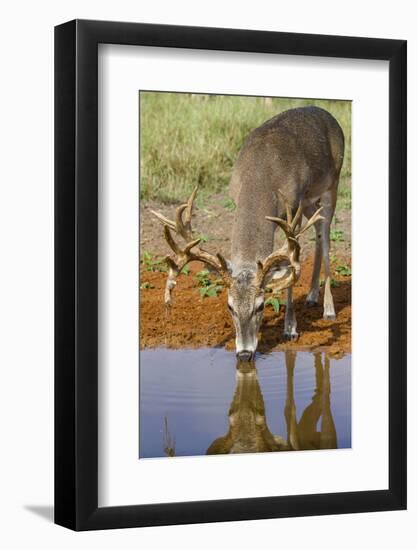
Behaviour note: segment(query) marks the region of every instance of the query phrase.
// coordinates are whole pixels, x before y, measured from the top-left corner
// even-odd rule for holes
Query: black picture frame
[[[55,523],[76,530],[85,530],[332,514],[406,509],[406,111],[406,41],[382,39],[313,35],[214,28],[205,28],[97,21],[75,20],[55,27]],[[98,45],[103,43],[199,49],[232,51],[380,60],[389,60],[389,475],[389,489],[328,494],[314,494],[112,507],[98,507],[98,313]]]

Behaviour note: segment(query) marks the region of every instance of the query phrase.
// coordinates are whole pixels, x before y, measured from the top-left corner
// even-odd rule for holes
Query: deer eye
[[[257,307],[255,312],[258,313],[262,312],[263,311],[265,306],[264,307],[264,302],[263,302]]]

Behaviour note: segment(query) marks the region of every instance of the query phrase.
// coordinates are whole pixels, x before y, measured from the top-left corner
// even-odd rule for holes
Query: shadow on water
[[[180,456],[346,448],[351,446],[350,393],[350,355],[340,360],[329,359],[326,354],[289,351],[258,356],[258,364],[235,362],[234,354],[218,350],[147,350],[141,352],[140,423],[140,458]]]

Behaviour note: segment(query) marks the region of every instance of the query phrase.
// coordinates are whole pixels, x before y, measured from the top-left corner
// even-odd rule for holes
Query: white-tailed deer
[[[293,304],[292,288],[300,273],[300,253],[299,236],[314,224],[316,232],[315,259],[310,291],[307,297],[307,304],[318,304],[321,266],[323,259],[325,276],[324,303],[324,319],[336,319],[331,291],[329,257],[330,227],[336,204],[338,182],[344,156],[344,135],[337,121],[325,110],[312,106],[285,111],[251,132],[244,143],[234,167],[230,185],[230,193],[236,204],[235,219],[232,232],[231,258],[228,262],[219,254],[210,254],[199,246],[200,239],[194,239],[191,226],[192,211],[196,189],[188,201],[177,209],[176,220],[172,221],[158,213],[152,212],[164,225],[165,237],[175,256],[166,258],[169,268],[164,301],[169,305],[176,278],[186,264],[191,261],[201,261],[221,275],[228,290],[228,305],[236,331],[236,353],[241,360],[251,360],[257,346],[257,336],[262,320],[265,299],[264,288],[273,279],[276,290],[287,289],[287,302],[285,316],[284,337],[291,340],[298,337],[297,326]],[[277,226],[282,229],[286,238],[286,245],[274,251],[274,236]],[[172,230],[184,239],[185,245],[182,249],[172,237]],[[303,215],[309,220],[302,226]]]

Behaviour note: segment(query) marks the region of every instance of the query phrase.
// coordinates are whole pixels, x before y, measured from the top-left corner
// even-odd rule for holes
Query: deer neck
[[[255,196],[251,194],[241,192],[240,194],[235,213],[235,219],[232,232],[231,255],[231,261],[234,271],[238,272],[245,269],[256,269],[257,262],[262,260],[272,252],[274,241],[274,225],[269,221],[265,219],[265,216],[272,216],[276,215],[276,202],[273,197],[260,194]]]

